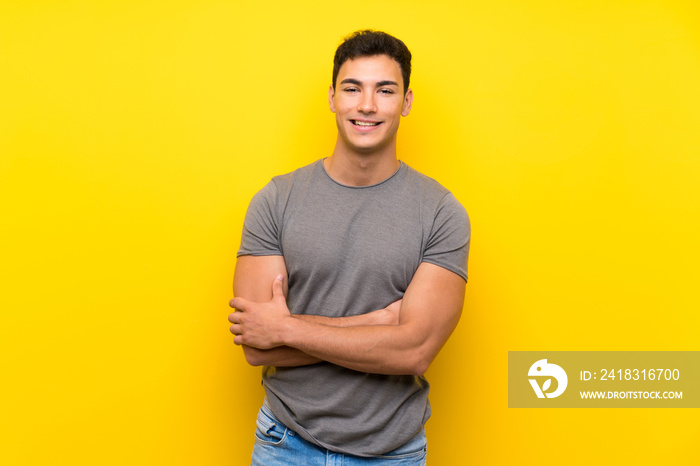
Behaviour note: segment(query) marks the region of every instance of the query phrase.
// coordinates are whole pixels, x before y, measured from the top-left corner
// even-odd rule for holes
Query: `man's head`
[[[385,55],[397,62],[401,70],[402,78],[404,86],[404,94],[408,91],[409,87],[411,70],[411,53],[404,43],[400,40],[390,35],[380,31],[364,30],[352,32],[337,49],[334,58],[334,62],[332,84],[333,89],[335,89],[338,74],[342,66],[346,61],[361,57],[380,55]]]

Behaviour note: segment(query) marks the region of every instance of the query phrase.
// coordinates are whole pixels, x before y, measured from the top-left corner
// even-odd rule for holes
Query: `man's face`
[[[382,150],[395,143],[400,117],[409,115],[412,102],[412,91],[409,89],[405,96],[400,66],[395,60],[385,55],[356,57],[343,63],[338,73],[335,91],[332,86],[329,90],[329,104],[331,111],[335,113],[340,140],[348,149],[357,153],[370,154]]]

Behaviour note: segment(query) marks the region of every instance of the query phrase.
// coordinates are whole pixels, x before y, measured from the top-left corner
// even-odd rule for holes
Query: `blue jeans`
[[[375,457],[367,458],[333,452],[317,446],[303,439],[295,432],[288,428],[275,418],[269,408],[263,405],[258,414],[255,436],[255,444],[252,456],[251,466],[361,466],[366,465],[389,466],[421,466],[426,464],[426,438],[424,430],[397,449],[388,453]]]

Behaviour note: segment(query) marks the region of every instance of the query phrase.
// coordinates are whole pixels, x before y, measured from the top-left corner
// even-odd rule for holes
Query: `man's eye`
[[[356,88],[347,88],[346,87],[345,92],[353,93],[358,91],[358,89]]]
[[[392,94],[394,93],[393,90],[387,89],[381,89],[380,92],[384,94]]]

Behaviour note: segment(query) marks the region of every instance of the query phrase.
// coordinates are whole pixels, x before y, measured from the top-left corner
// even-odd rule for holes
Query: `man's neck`
[[[324,160],[324,166],[329,176],[339,183],[351,186],[366,186],[380,183],[393,175],[400,165],[396,153],[395,146],[386,150],[366,154],[343,150],[342,146],[336,144],[333,154]]]

